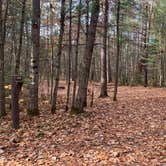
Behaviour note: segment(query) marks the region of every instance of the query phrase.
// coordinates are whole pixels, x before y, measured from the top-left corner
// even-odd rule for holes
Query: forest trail
[[[158,165],[166,166],[166,112],[166,89],[162,88],[127,87],[123,86],[119,87],[118,101],[113,103],[112,98],[113,89],[111,85],[108,86],[108,94],[112,97],[105,98],[98,98],[100,86],[96,85],[94,87],[95,92],[94,103],[94,107],[86,107],[86,113],[77,116],[66,113],[63,111],[64,99],[64,94],[65,88],[59,96],[59,104],[60,110],[54,115],[50,114],[49,106],[44,102],[40,104],[41,109],[42,109],[40,117],[30,118],[26,117],[25,110],[21,112],[21,128],[16,133],[11,127],[10,115],[4,118],[6,120],[0,120],[0,165],[31,165],[55,165],[59,166],[63,165],[68,166],[78,166],[87,165],[91,166],[116,165],[136,165],[140,166],[145,165],[149,166]]]

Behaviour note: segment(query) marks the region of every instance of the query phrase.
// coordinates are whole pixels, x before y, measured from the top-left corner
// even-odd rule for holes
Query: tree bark
[[[22,5],[22,11],[20,27],[19,45],[18,52],[16,57],[15,68],[14,74],[12,78],[12,88],[11,92],[12,94],[11,103],[12,113],[13,127],[14,129],[18,129],[19,127],[19,94],[21,90],[21,88],[23,83],[21,78],[17,78],[19,77],[20,63],[21,54],[22,48],[22,41],[24,26],[25,10],[26,4],[26,0],[23,0]]]
[[[29,71],[30,57],[30,50],[29,52],[30,48],[30,40],[28,28],[28,24],[26,21],[25,25],[26,37],[27,46],[26,47],[25,60],[26,58],[24,65],[24,71],[25,77],[28,77],[29,75]]]
[[[80,68],[81,66],[80,72],[81,76],[78,85],[78,90],[76,100],[76,102],[73,108],[72,107],[72,112],[75,113],[79,113],[83,112],[83,110],[86,98],[87,92],[88,82],[90,70],[91,61],[93,52],[94,45],[96,33],[97,24],[98,20],[99,12],[100,9],[99,0],[93,0],[92,3],[92,13],[91,20],[88,32],[88,36],[87,43],[84,53],[82,66],[81,64]]]
[[[18,74],[20,69],[20,62],[22,47],[23,36],[24,30],[24,19],[25,21],[24,17],[25,19],[25,14],[26,0],[23,0],[22,5],[22,12],[21,17],[20,28],[19,45],[18,52],[16,57],[15,68],[15,72],[14,70],[15,74]]]
[[[88,44],[88,40],[89,26],[89,21],[90,13],[89,15],[90,11],[90,4],[89,0],[86,0],[86,47]],[[86,94],[83,96],[85,97],[84,101],[84,105],[86,108],[87,104],[87,89],[85,90]]]
[[[107,49],[107,80],[108,78],[107,82],[109,83],[112,82],[112,76],[111,63],[110,50],[110,38],[108,35],[107,46],[108,44]]]
[[[33,0],[32,3],[32,39],[32,45],[31,62],[31,80],[29,93],[30,97],[30,101],[28,111],[28,115],[33,116],[39,115],[38,100],[38,93],[39,75],[39,63],[40,45],[40,0]]]
[[[11,102],[12,112],[12,126],[14,129],[18,129],[19,127],[19,110],[20,112],[19,107],[19,94],[21,90],[22,84],[23,86],[22,78],[15,75],[12,78],[12,90],[11,94],[12,98]]]
[[[5,104],[5,96],[4,81],[4,37],[3,26],[4,24],[2,12],[2,0],[0,0],[0,117],[1,117],[6,115]]]
[[[5,91],[4,87],[5,83],[4,74],[4,57],[5,55],[4,50],[6,35],[6,23],[8,15],[8,13],[9,1],[7,0],[6,2],[6,6],[5,13],[3,16],[2,8],[2,4],[3,4],[2,0],[0,0],[0,117],[4,116],[6,115],[5,102]]]
[[[100,97],[106,97],[108,96],[107,91],[107,38],[108,22],[108,11],[109,7],[108,7],[109,5],[108,0],[105,0],[103,5],[104,7],[104,12],[103,10],[104,17],[103,21],[104,20],[103,36],[103,44],[101,50],[101,86]]]
[[[119,40],[120,36],[119,26],[120,16],[120,0],[118,0],[117,5],[117,15],[116,22],[117,20],[116,31],[117,34],[116,39],[116,48],[117,46],[116,50],[117,48],[116,64],[115,79],[114,92],[113,101],[116,101],[117,99],[118,82],[119,74],[119,64],[120,50],[120,38]]]
[[[146,16],[144,17],[146,17],[145,20],[146,18],[145,23],[145,29],[144,44],[144,50],[145,54],[144,63],[144,87],[147,87],[148,85],[148,63],[147,65],[148,59],[147,61],[148,57],[148,6],[146,3],[145,6],[146,4],[145,9]]]
[[[61,3],[61,11],[60,26],[60,33],[58,41],[58,49],[56,57],[56,63],[55,61],[56,66],[55,77],[55,85],[53,95],[51,107],[51,112],[54,113],[56,112],[56,109],[57,95],[59,82],[60,70],[61,55],[62,53],[62,45],[64,32],[65,22],[65,0],[62,0]]]
[[[70,5],[69,18],[70,18],[69,21],[69,40],[68,55],[68,71],[67,86],[67,95],[66,106],[65,111],[68,111],[68,108],[70,96],[70,88],[71,80],[70,82],[71,76],[71,60],[72,46],[72,0],[70,0],[69,4],[70,3],[69,7]]]
[[[78,53],[79,49],[78,51],[79,47],[80,32],[81,20],[81,10],[82,0],[80,0],[79,3],[78,17],[77,30],[76,46],[75,55],[75,65],[74,78],[73,93],[72,103],[72,107],[74,107],[75,102],[76,88],[77,83],[77,79],[78,69],[77,71],[78,65]]]
[[[53,7],[51,3],[50,6],[50,15],[51,13],[50,21],[51,25],[50,26],[50,33],[51,31],[50,36],[51,40],[50,38],[51,42],[50,40],[51,44],[51,73],[50,71],[51,79],[51,89],[50,96],[51,94],[50,100],[50,104],[52,101],[53,91],[53,87],[54,79],[53,81],[54,77],[54,62],[53,64],[54,56],[54,48],[53,33],[53,18],[54,14],[53,11]],[[47,47],[49,51],[49,39],[47,39]],[[48,25],[47,26],[48,28]]]

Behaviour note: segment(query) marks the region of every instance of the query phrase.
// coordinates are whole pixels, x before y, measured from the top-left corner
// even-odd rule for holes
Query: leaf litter
[[[20,114],[21,128],[16,131],[11,128],[11,123],[10,112],[6,118],[0,119],[0,166],[29,166],[33,165],[68,166],[105,166],[109,165],[150,166],[166,166],[166,106],[165,102],[166,98],[166,90],[162,88],[127,87],[123,86],[119,87],[118,99],[117,103],[112,101],[112,96],[113,87],[109,86],[108,90],[110,97],[104,98],[98,98],[99,94],[99,86],[94,85],[95,94],[93,107],[87,107],[85,113],[78,115],[72,115],[68,112],[64,112],[65,94],[65,90],[59,94],[58,101],[58,109],[56,114],[52,115],[50,112],[49,102],[40,102],[41,113],[39,117],[30,118],[26,116],[26,109],[21,105],[22,110]],[[90,102],[90,95],[88,98],[88,102]]]

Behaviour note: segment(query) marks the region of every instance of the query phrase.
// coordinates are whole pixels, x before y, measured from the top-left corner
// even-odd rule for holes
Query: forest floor
[[[86,107],[86,113],[78,115],[72,115],[68,112],[64,112],[64,106],[66,89],[61,89],[59,95],[59,109],[55,115],[52,115],[47,100],[40,102],[41,113],[39,117],[31,118],[26,116],[26,108],[24,106],[26,102],[21,107],[21,120],[20,118],[21,127],[18,131],[14,131],[11,127],[11,121],[10,114],[5,118],[0,120],[0,166],[19,166],[39,166],[37,165],[45,166],[49,165],[54,166],[135,166],[166,166],[166,89],[162,88],[127,87],[123,86],[119,87],[118,101],[113,103],[112,99],[113,87],[109,84],[108,89],[110,97],[104,98],[98,98],[100,86],[95,84],[95,90],[94,103],[93,107]]]

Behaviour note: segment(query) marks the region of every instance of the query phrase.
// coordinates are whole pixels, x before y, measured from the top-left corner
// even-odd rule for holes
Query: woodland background
[[[166,165],[165,154],[165,110],[166,60],[166,0],[160,0],[75,0],[63,0],[59,1],[51,0],[0,0],[0,165],[10,164],[21,165],[56,165],[111,165],[115,164],[142,165]]]

